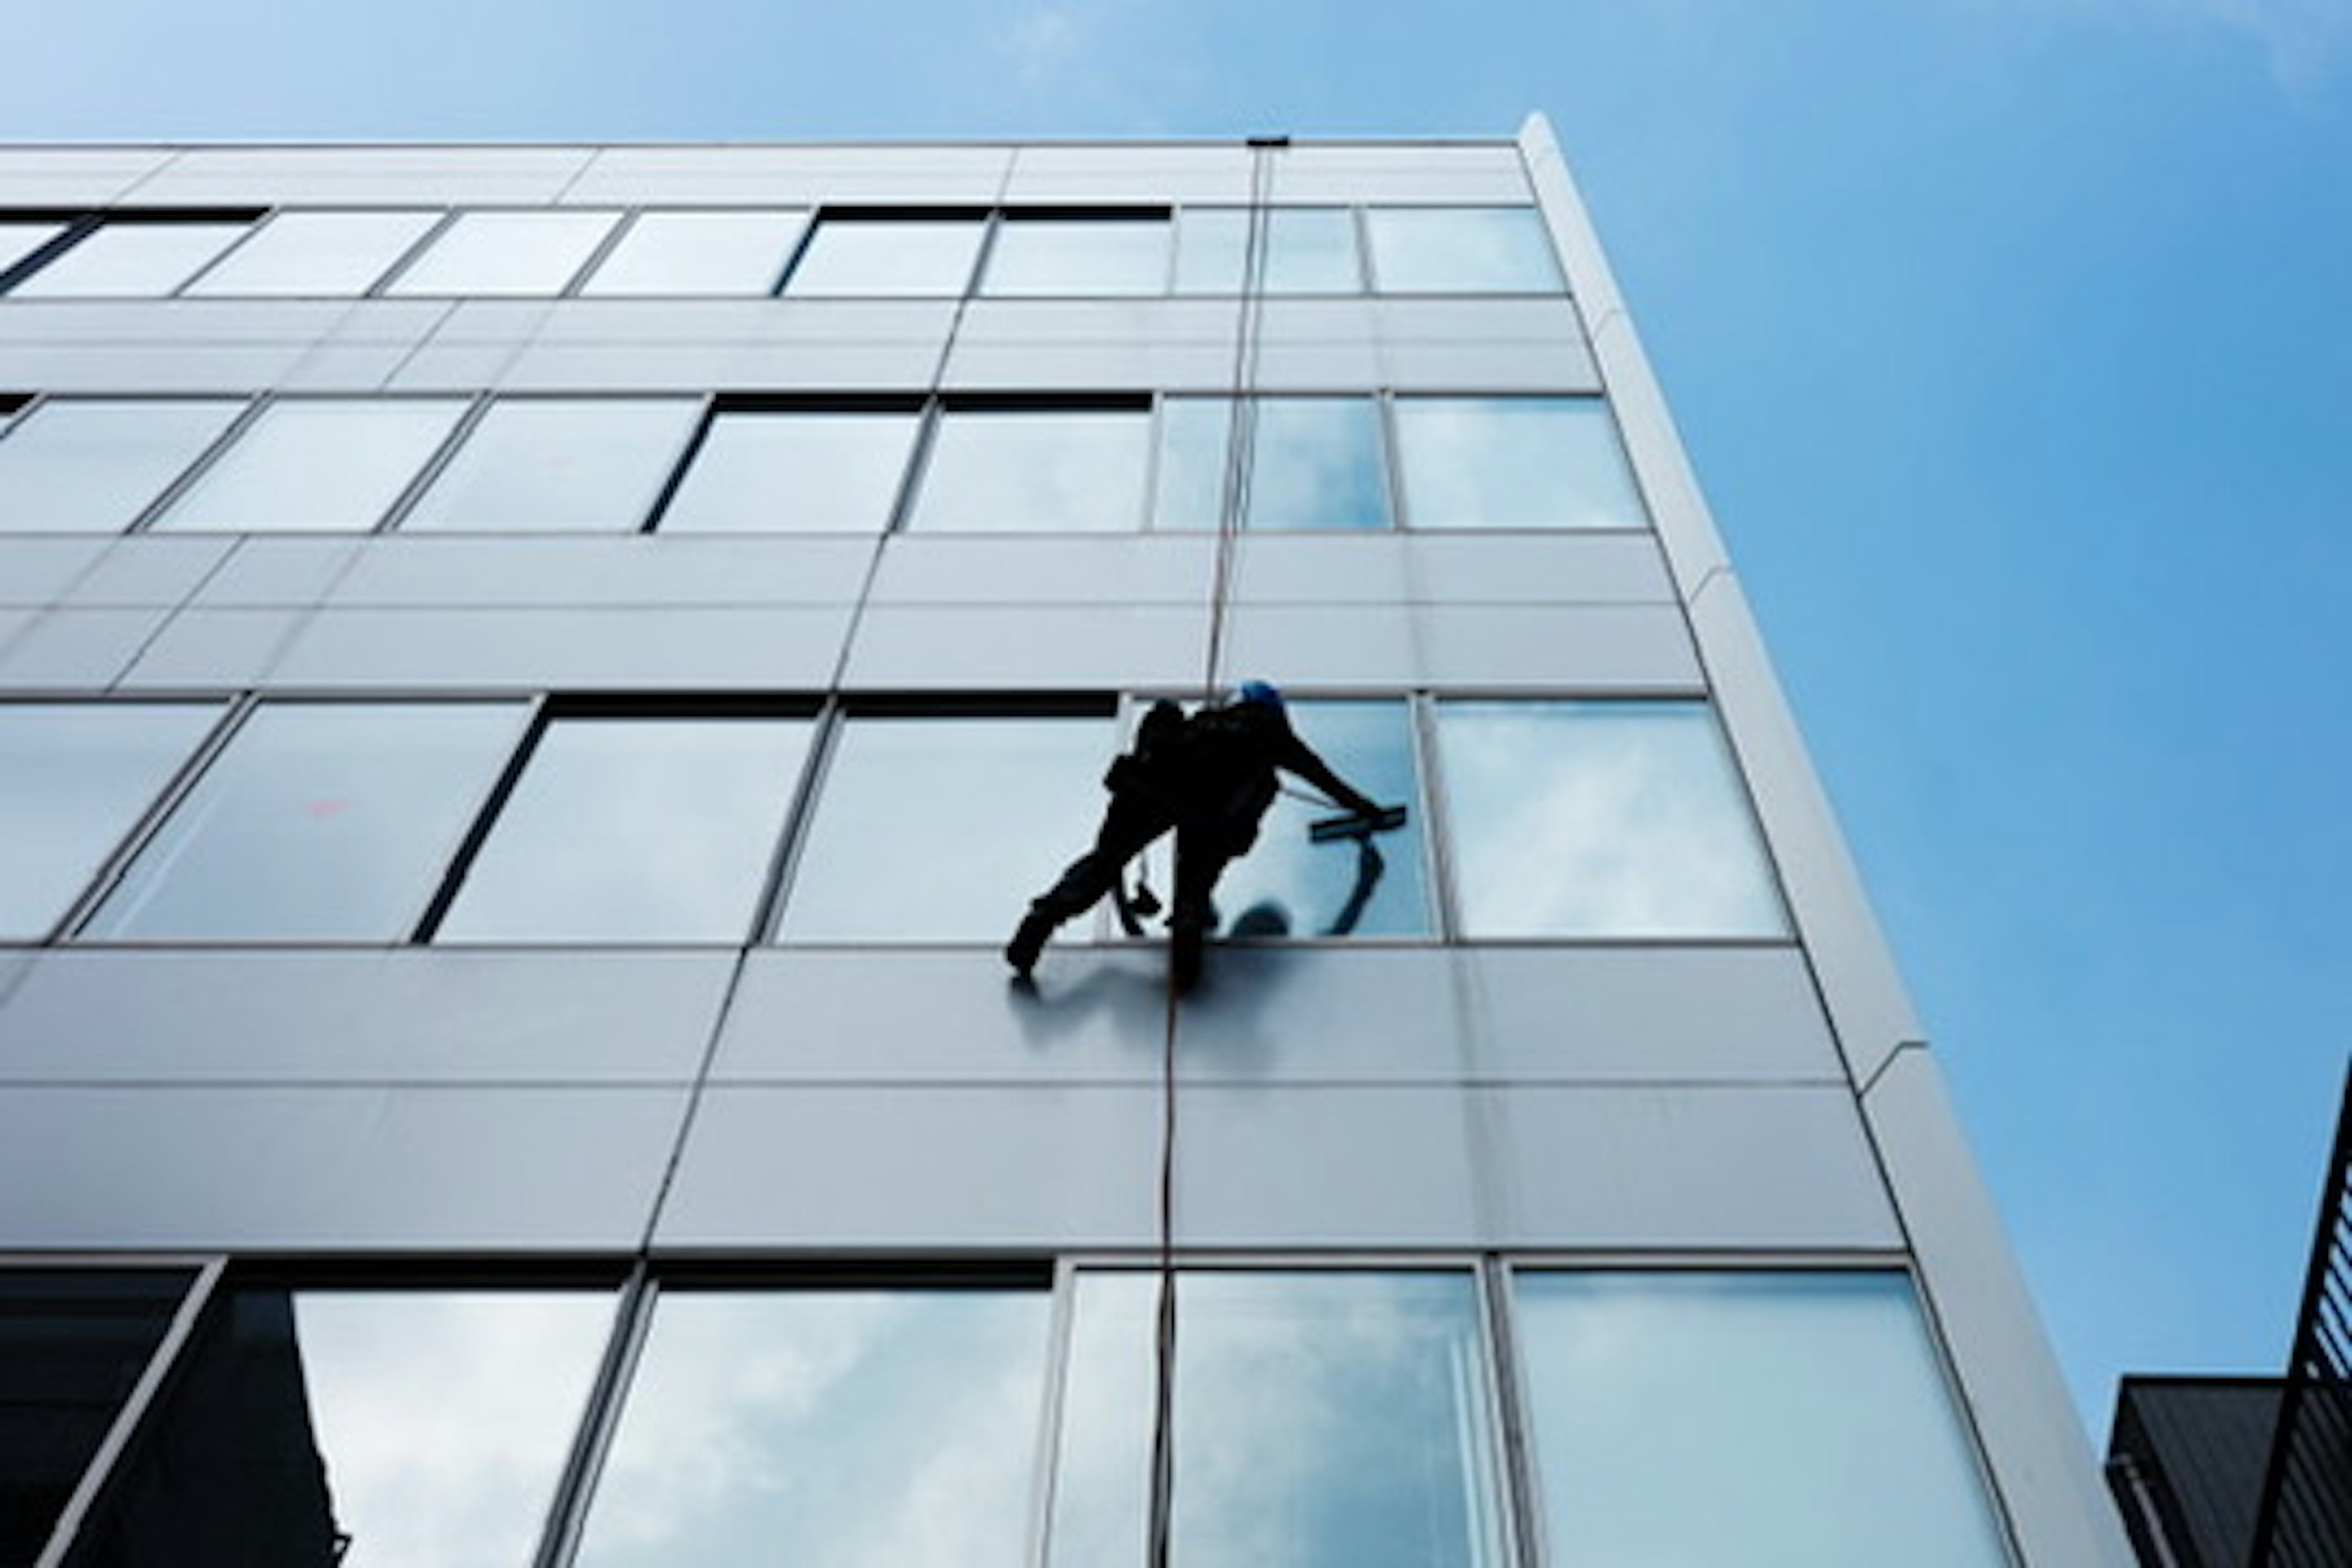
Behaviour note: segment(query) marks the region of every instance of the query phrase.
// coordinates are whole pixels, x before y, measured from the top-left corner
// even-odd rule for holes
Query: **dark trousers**
[[[1133,793],[1115,794],[1107,809],[1093,847],[1066,868],[1054,885],[1032,902],[1032,911],[1057,925],[1087,910],[1114,888],[1126,863],[1172,827],[1176,836],[1174,892],[1170,924],[1205,931],[1213,922],[1212,895],[1216,882],[1233,856],[1232,836],[1220,824],[1182,820],[1162,805]]]

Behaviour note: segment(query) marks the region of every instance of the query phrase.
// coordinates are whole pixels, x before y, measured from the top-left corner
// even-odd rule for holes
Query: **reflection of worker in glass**
[[[1067,867],[1055,885],[1034,900],[1004,952],[1009,964],[1026,977],[1055,927],[1087,910],[1115,887],[1126,862],[1171,828],[1176,832],[1175,889],[1170,918],[1171,977],[1181,990],[1198,977],[1202,941],[1215,921],[1211,895],[1226,864],[1254,843],[1261,819],[1279,791],[1276,770],[1296,773],[1366,825],[1386,825],[1381,807],[1341,780],[1291,729],[1279,691],[1263,681],[1251,681],[1229,701],[1202,708],[1188,719],[1173,702],[1156,702],[1139,728],[1134,750],[1115,760],[1103,782],[1112,794],[1093,847]]]

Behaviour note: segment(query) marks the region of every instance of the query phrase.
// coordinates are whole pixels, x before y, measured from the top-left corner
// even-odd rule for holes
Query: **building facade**
[[[1141,1563],[1160,1519],[1182,1564],[2118,1563],[2127,1559],[2097,1474],[1549,129],[1536,118],[1514,139],[1436,142],[0,148],[0,1561],[428,1563]],[[1316,838],[1317,800],[1285,798],[1224,883],[1204,982],[1173,1000],[1159,934],[1097,910],[1014,984],[999,951],[1028,900],[1091,836],[1105,764],[1151,699],[1198,700],[1251,676],[1282,683],[1298,731],[1360,789],[1409,808],[1396,832]]]

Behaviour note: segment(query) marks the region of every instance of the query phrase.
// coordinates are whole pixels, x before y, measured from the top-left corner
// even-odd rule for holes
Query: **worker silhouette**
[[[1255,679],[1243,685],[1229,700],[1202,707],[1189,717],[1171,700],[1155,702],[1139,727],[1134,748],[1113,761],[1103,781],[1111,795],[1092,848],[1071,863],[1053,886],[1034,899],[1003,952],[1009,965],[1025,979],[1054,929],[1088,910],[1117,886],[1126,862],[1171,828],[1176,835],[1174,889],[1170,917],[1171,979],[1183,991],[1198,979],[1204,939],[1216,921],[1211,895],[1226,865],[1254,844],[1261,819],[1279,792],[1277,770],[1292,773],[1328,796],[1370,831],[1402,821],[1402,808],[1383,808],[1342,780],[1293,731],[1279,690]]]

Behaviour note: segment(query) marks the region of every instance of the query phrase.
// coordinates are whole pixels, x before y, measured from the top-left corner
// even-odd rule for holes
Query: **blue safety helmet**
[[[1280,713],[1286,705],[1281,691],[1273,684],[1262,680],[1253,679],[1241,684],[1234,699],[1239,703],[1268,706]]]

